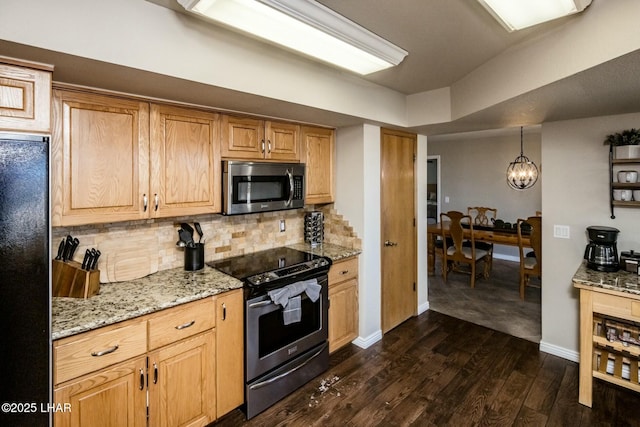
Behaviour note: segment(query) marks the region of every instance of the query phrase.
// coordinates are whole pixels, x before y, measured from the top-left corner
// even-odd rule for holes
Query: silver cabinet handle
[[[108,349],[96,352],[92,352],[91,355],[94,357],[98,357],[102,356],[115,352],[119,347],[119,345],[117,344],[112,347]]]
[[[155,206],[154,210],[156,211],[158,210],[159,202],[159,197],[157,193],[154,196],[154,200]]]
[[[153,364],[154,370],[154,374],[153,383],[156,384],[157,384],[158,378],[158,368],[156,363]]]
[[[143,202],[144,212],[146,212],[148,207],[148,198],[146,194],[143,194]]]
[[[393,246],[397,246],[399,244],[396,242],[392,242],[388,240],[387,239],[384,243],[384,245],[389,247]]]
[[[142,390],[144,389],[145,382],[144,379],[144,373],[143,369],[140,369],[140,382],[139,389]]]
[[[222,305],[222,311],[223,311],[222,315],[222,319],[223,321],[226,320],[226,305],[224,302]]]
[[[349,270],[344,270],[340,272],[341,275],[345,275],[349,273]]]
[[[268,153],[271,153],[271,143],[269,139],[268,142]]]
[[[195,324],[195,320],[193,320],[191,321],[181,325],[175,326],[175,329],[180,330],[188,328],[194,325]]]
[[[261,142],[261,146],[262,148],[261,149],[263,154],[265,151],[265,141],[263,140]]]

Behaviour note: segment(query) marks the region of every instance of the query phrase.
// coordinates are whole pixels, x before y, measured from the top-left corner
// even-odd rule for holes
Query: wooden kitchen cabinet
[[[303,161],[306,165],[306,184],[305,204],[321,204],[334,202],[334,167],[335,145],[335,131],[331,129],[305,126],[301,128],[302,135]]]
[[[70,411],[58,411],[54,413],[54,427],[80,427],[104,425],[130,427],[145,427],[147,423],[146,411],[147,405],[146,382],[146,357],[139,357],[82,377],[54,390],[53,402],[63,404],[70,404]]]
[[[292,162],[299,162],[301,157],[300,150],[300,126],[295,124],[283,123],[247,118],[222,115],[222,132],[221,153],[222,157],[232,159],[259,160],[274,160]]]
[[[244,403],[244,322],[244,310],[243,289],[239,289],[219,295],[216,301],[216,331],[217,335],[216,344],[216,352],[217,416],[221,417]]]
[[[49,134],[51,130],[51,86],[53,66],[0,56],[0,130],[5,131],[33,132]]]
[[[66,226],[106,222],[143,219],[150,216],[143,200],[149,200],[149,106],[145,102],[96,94],[54,90],[53,99],[53,120],[51,156],[52,226]]]
[[[216,419],[215,383],[215,337],[214,330],[209,331],[164,347],[151,353],[149,357],[149,425],[161,427],[184,426],[204,426]]]
[[[330,353],[342,347],[357,338],[359,332],[358,327],[358,257],[353,257],[348,259],[335,262],[331,267],[329,273],[329,349]]]
[[[55,427],[103,425],[145,427],[149,416],[149,426],[203,426],[242,404],[244,400],[243,304],[242,288],[216,296],[184,304],[145,316],[58,340],[53,343],[54,399],[56,403],[71,403],[71,411],[55,413]]]
[[[150,104],[150,193],[154,199],[151,204],[150,217],[164,217],[192,215],[221,212],[221,192],[219,142],[219,123],[218,114],[193,109],[181,108],[166,105]],[[157,193],[157,206],[155,199]]]

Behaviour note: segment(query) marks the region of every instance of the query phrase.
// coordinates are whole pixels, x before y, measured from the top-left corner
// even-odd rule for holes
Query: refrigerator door
[[[49,138],[40,136],[16,135],[0,133],[0,316],[2,327],[0,339],[4,362],[0,364],[1,391],[0,402],[16,403],[15,411],[1,412],[2,425],[22,426],[49,425],[50,415],[46,409],[51,397],[50,366],[51,337],[50,332],[50,259],[49,238],[50,234],[49,213]]]

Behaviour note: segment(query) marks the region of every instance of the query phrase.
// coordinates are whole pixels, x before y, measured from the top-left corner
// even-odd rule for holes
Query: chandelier
[[[507,169],[507,181],[510,187],[518,190],[522,190],[530,188],[537,182],[538,176],[538,169],[535,163],[523,154],[523,127],[521,127],[520,137],[521,147],[520,154],[514,161],[510,163]]]

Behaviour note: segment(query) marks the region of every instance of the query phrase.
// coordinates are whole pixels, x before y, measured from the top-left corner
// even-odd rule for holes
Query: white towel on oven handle
[[[286,308],[290,299],[299,295],[304,292],[305,292],[311,301],[314,302],[319,298],[321,287],[317,282],[317,279],[308,279],[310,280],[301,281],[279,288],[269,291],[268,294],[273,302],[280,305],[284,308]]]

